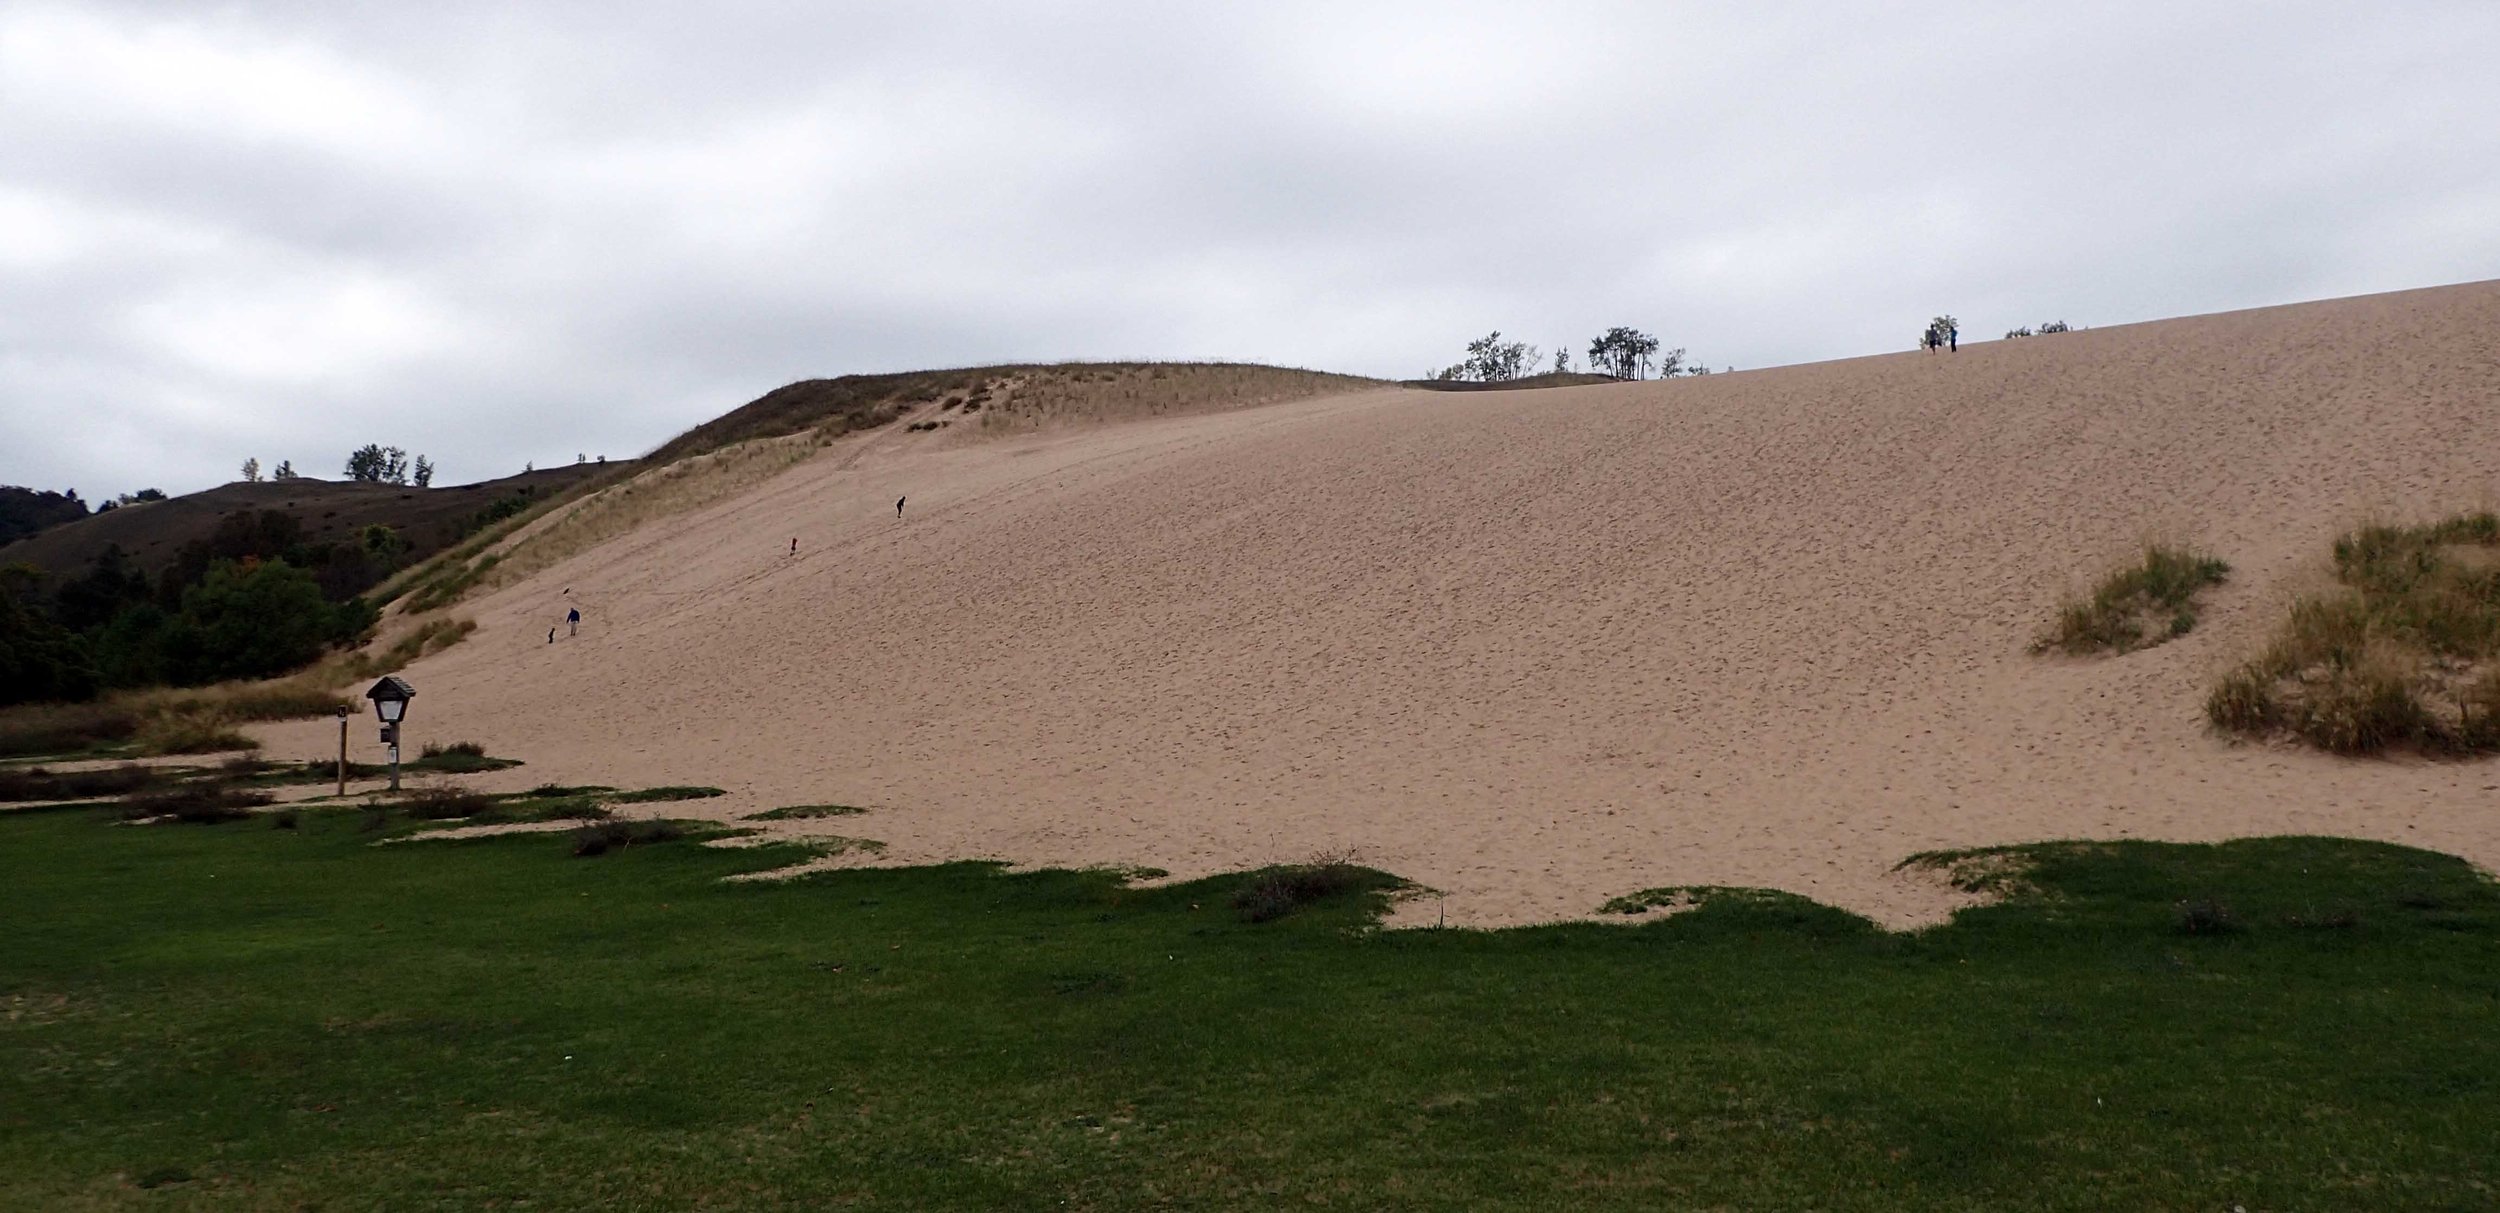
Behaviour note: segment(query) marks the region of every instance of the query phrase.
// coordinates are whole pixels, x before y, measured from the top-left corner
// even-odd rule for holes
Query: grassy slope
[[[2500,894],[2456,860],[2381,845],[2304,840],[2053,850],[2037,878],[2048,892],[1904,938],[1793,899],[1723,904],[1637,927],[1577,926],[1496,932],[1364,932],[1360,897],[1252,928],[1224,909],[1240,878],[1142,891],[1097,874],[1001,874],[977,865],[842,873],[790,884],[719,882],[771,856],[670,844],[577,861],[549,836],[371,848],[352,811],[304,813],[304,827],[109,827],[79,811],[0,814],[0,919],[0,1207],[70,1208],[156,1201],[263,1207],[763,1207],[1273,1207],[1317,1201],[1366,1208],[2482,1208],[2500,1199]],[[2219,897],[2249,926],[2229,936],[2181,935],[2175,902]],[[178,1171],[193,1178],[145,1193],[135,1180]]]

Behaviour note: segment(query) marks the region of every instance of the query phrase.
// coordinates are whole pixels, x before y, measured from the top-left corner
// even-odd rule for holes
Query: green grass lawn
[[[790,884],[720,881],[790,856],[673,842],[573,859],[562,834],[380,846],[347,808],[299,813],[300,824],[109,826],[91,809],[0,812],[0,1208],[742,1208],[2147,1209],[2489,1209],[2500,1205],[2500,892],[2456,859],[2388,846],[2308,839],[2036,849],[2035,891],[1911,936],[1784,896],[1726,898],[1660,921],[1483,932],[1366,930],[1376,894],[1359,891],[1253,926],[1231,908],[1241,877],[1142,891],[1101,873],[1002,874],[982,865],[833,873]]]

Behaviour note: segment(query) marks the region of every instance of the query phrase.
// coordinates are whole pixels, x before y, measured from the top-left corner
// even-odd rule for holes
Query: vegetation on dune
[[[192,689],[165,689],[119,692],[85,703],[35,703],[0,710],[0,758],[40,755],[70,755],[136,752],[143,742],[161,750],[164,741],[203,725],[220,733],[236,724],[327,715],[350,702],[325,686],[298,678],[265,682],[235,683]]]
[[[2335,753],[2361,755],[2402,747],[2452,754],[2500,752],[2500,515],[2482,511],[2414,526],[2368,525],[2336,539],[2332,555],[2336,589],[2295,599],[2283,624],[2262,654],[2222,676],[2207,700],[2208,717],[2218,728],[2250,736],[2287,736]]]
[[[793,820],[816,819],[863,814],[867,809],[843,805],[826,804],[786,806],[746,815],[745,820]]]
[[[1107,872],[1003,872],[989,865],[847,870],[784,881],[725,881],[808,853],[635,843],[577,862],[570,833],[375,847],[422,824],[345,808],[296,810],[293,829],[112,829],[86,813],[0,813],[0,915],[14,932],[0,964],[0,1107],[45,1113],[0,1118],[0,1207],[49,1208],[172,1198],[262,1206],[744,1204],[808,1207],[1244,1207],[1996,1209],[2482,1207],[2500,1137],[2500,1033],[2490,1032],[2500,891],[2463,861],[2388,845],[2293,838],[2194,847],[2133,843],[2036,847],[1965,859],[2008,876],[2006,900],[1902,936],[1797,898],[1721,897],[1631,926],[1565,925],[1495,932],[1368,930],[1381,895],[1359,886],[1252,925],[1226,904],[1248,875],[1140,889]]]
[[[669,785],[615,794],[606,798],[615,803],[652,803],[714,798],[725,794],[721,788],[699,786]]]
[[[2162,643],[2191,631],[2197,620],[2196,596],[2205,588],[2224,583],[2230,569],[2223,561],[2183,548],[2148,543],[2138,562],[2109,573],[2088,597],[2063,602],[2052,625],[2033,643],[2033,652],[2057,651],[2075,656],[2104,652],[2121,654]]]
[[[1223,363],[1107,363],[1014,364],[807,380],[783,386],[721,417],[686,432],[652,453],[649,463],[666,464],[752,440],[807,434],[827,439],[888,424],[916,407],[937,403],[940,411],[985,415],[985,428],[1126,415],[1151,415],[1187,407],[1229,407],[1369,386],[1374,380],[1298,369]]]
[[[1659,378],[1712,374],[1709,365],[1687,361],[1687,351],[1680,347],[1662,352],[1659,338],[1626,326],[1616,326],[1593,339],[1587,352],[1589,372],[1573,372],[1569,347],[1556,347],[1550,366],[1540,372],[1546,355],[1538,347],[1519,341],[1505,341],[1498,330],[1468,343],[1464,359],[1411,382],[1415,386],[1443,389],[1462,386],[1522,388],[1647,379],[1654,371]]]
[[[1327,854],[1299,864],[1274,866],[1254,872],[1234,893],[1230,902],[1241,920],[1252,924],[1274,921],[1306,907],[1324,904],[1357,892],[1387,892],[1404,887],[1404,882],[1358,866],[1348,854]]]

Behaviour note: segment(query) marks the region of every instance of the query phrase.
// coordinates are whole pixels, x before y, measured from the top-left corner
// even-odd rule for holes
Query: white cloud
[[[1896,348],[1926,315],[1952,309],[1976,332],[2058,316],[2098,324],[2500,274],[2500,96],[2500,8],[2466,3],[2412,5],[2401,20],[2324,4],[1731,8],[1637,4],[916,5],[889,9],[638,4],[347,6],[241,1],[223,6],[41,3],[0,9],[0,482],[193,488],[224,478],[245,453],[324,469],[364,440],[429,451],[455,480],[590,450],[626,455],[796,376],[1009,358],[1236,355],[1396,376],[1450,360],[1466,338],[1497,327],[1545,346],[1636,323],[1718,365],[1754,366]]]

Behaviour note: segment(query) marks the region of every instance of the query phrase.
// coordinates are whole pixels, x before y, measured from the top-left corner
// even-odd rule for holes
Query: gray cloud
[[[1009,359],[1234,356],[1392,376],[1417,374],[1490,327],[1551,347],[1632,322],[1715,363],[1750,367],[1903,348],[1927,315],[1951,309],[1978,335],[2056,316],[2091,325],[2500,275],[2500,87],[2490,82],[2500,11],[2470,2],[2355,13],[2342,6],[1757,6],[1179,5],[633,6],[70,5],[35,2],[0,9],[0,480],[107,494],[150,484],[181,492],[225,480],[246,454],[331,475],[352,445],[376,439],[431,453],[453,481],[587,453],[632,454],[793,377]]]

